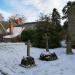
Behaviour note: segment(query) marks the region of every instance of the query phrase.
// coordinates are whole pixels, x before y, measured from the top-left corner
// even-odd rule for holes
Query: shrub
[[[50,53],[46,54],[42,53],[41,54],[39,58],[40,60],[47,61],[52,61],[58,59],[57,55],[54,53],[48,54]]]
[[[29,39],[32,43],[34,39],[35,30],[31,29],[26,29],[28,30],[24,30],[21,34],[21,39],[23,42],[27,42]]]

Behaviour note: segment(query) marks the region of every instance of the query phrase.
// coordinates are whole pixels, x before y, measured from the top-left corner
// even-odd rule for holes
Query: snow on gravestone
[[[46,32],[44,38],[46,41],[45,40],[46,44],[46,51],[45,51],[41,53],[39,58],[40,60],[49,61],[56,60],[57,59],[57,55],[53,52],[54,53],[50,53],[48,46],[48,40],[49,38]]]
[[[35,65],[35,63],[34,58],[30,56],[30,48],[31,44],[30,40],[28,40],[27,45],[27,57],[23,57],[22,61],[21,59],[21,64],[20,65],[24,67],[27,67]]]

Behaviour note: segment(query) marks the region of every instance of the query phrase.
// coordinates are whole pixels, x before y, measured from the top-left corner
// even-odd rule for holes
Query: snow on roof
[[[21,33],[24,29],[21,27],[14,27],[12,34],[4,36],[3,38],[13,38],[21,34]],[[9,28],[8,27],[7,32],[9,32]]]

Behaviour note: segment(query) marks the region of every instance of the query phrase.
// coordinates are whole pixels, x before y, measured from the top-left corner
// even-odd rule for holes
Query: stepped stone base
[[[21,59],[21,64],[20,65],[24,67],[31,66],[35,65],[35,62],[33,57],[29,56],[30,57],[23,57],[22,61]]]

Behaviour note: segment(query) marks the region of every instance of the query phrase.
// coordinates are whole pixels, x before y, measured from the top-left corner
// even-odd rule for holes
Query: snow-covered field
[[[39,60],[40,53],[45,49],[34,48],[31,48],[31,57],[32,55],[35,59],[36,66],[34,67],[28,68],[24,68],[18,65],[21,63],[21,58],[22,60],[23,56],[26,56],[26,45],[23,43],[0,43],[0,75],[75,75],[75,54],[71,55],[66,55],[66,48],[62,48],[50,49],[51,52],[55,52],[57,54],[58,58],[58,60],[52,61],[43,61]],[[72,51],[75,53],[75,50]]]

